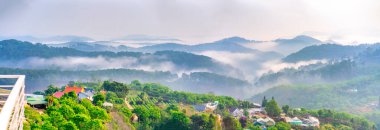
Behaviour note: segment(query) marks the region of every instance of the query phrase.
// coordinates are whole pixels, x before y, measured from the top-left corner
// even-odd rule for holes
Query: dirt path
[[[134,109],[133,108],[129,103],[130,102],[126,99],[128,98],[125,98],[125,103],[130,110]]]
[[[126,123],[124,122],[124,118],[116,112],[111,112],[110,115],[111,115],[112,121],[108,123],[107,124],[107,128],[111,130],[132,130],[130,126]],[[113,124],[118,124],[116,125]]]

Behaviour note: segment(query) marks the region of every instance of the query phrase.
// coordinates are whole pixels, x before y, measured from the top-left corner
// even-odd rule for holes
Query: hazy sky
[[[87,36],[99,40],[104,40],[134,34],[141,34],[172,37],[181,39],[187,42],[211,41],[230,36],[241,36],[251,39],[264,40],[268,40],[280,37],[290,37],[301,34],[308,34],[324,40],[329,39],[355,41],[380,41],[380,0],[0,0],[0,36],[30,35],[37,36],[68,35],[74,35]]]

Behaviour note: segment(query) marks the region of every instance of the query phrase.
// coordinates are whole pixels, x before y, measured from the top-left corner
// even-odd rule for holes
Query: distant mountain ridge
[[[320,45],[315,45],[306,47],[297,52],[291,54],[282,59],[284,60],[282,61],[289,62],[297,62],[301,61],[318,60],[325,59],[329,60],[333,59],[348,58],[356,56],[361,53],[365,51],[369,48],[376,48],[380,45],[379,44],[375,44],[371,45],[367,44],[357,45],[353,46],[349,45],[329,44],[322,44]]]
[[[305,47],[313,45],[325,44],[321,41],[312,37],[304,35],[300,35],[289,39],[281,38],[269,41],[255,41],[245,44],[241,44],[244,46],[249,48],[258,50],[263,51],[270,51],[278,53],[284,55],[288,55],[295,52],[300,50]]]
[[[237,53],[263,53],[267,52],[276,53],[276,51],[282,52],[294,52],[307,46],[314,45],[318,45],[324,43],[317,39],[305,35],[301,35],[295,37],[291,39],[278,39],[271,41],[277,43],[275,51],[266,51],[254,48],[248,47],[247,48],[247,44],[266,44],[262,41],[249,40],[238,36],[230,37],[208,43],[204,43],[193,45],[188,45],[180,43],[173,42],[161,43],[156,43],[156,44],[139,47],[132,47],[121,45],[116,46],[112,44],[112,41],[104,42],[101,44],[97,42],[70,42],[58,44],[49,44],[49,46],[58,47],[65,47],[72,48],[83,51],[109,51],[118,52],[123,51],[144,52],[148,52],[152,53],[152,52],[169,50],[176,51],[182,51],[186,52],[197,53],[205,51],[221,51]],[[287,53],[280,53],[283,54]]]
[[[75,49],[64,47],[50,47],[46,45],[42,44],[33,44],[29,42],[25,42],[14,40],[5,40],[0,42],[0,59],[4,61],[11,60],[15,62],[17,61],[24,60],[30,58],[44,58],[67,57],[84,57],[95,58],[99,56],[109,58],[127,57],[136,58],[131,60],[132,61],[144,65],[149,65],[158,64],[162,62],[168,62],[172,63],[177,66],[186,69],[207,69],[213,71],[219,71],[227,66],[216,61],[209,57],[185,52],[171,51],[160,51],[153,53],[131,52],[125,52],[127,51],[119,52],[102,51],[100,52],[92,52],[80,51]]]
[[[282,38],[274,40],[274,42],[276,42],[284,44],[316,44],[321,43],[323,42],[319,40],[311,37],[309,36],[304,35],[301,35],[297,36],[291,39],[280,39]]]
[[[94,39],[87,37],[82,36],[68,35],[62,35],[46,37],[38,37],[26,35],[24,36],[17,36],[1,37],[0,35],[0,40],[15,39],[23,41],[35,42],[50,43],[54,43],[71,42],[85,42],[94,41]]]
[[[71,42],[56,44],[47,44],[48,46],[53,47],[63,47],[72,48],[77,50],[90,52],[97,51],[110,51],[114,52],[129,51],[133,50],[134,48],[123,45],[115,46],[110,45],[106,45],[105,46],[106,42],[98,41],[100,42]]]
[[[205,43],[194,45],[189,45],[178,43],[168,42],[170,43],[160,43],[136,48],[134,47],[129,47],[124,45],[114,46],[112,45],[111,40],[109,45],[103,44],[105,43],[99,44],[96,42],[69,42],[58,44],[48,44],[49,46],[56,47],[65,47],[72,48],[83,51],[112,51],[116,52],[123,51],[146,52],[150,52],[150,53],[158,51],[163,51],[167,50],[176,51],[193,52],[212,51],[216,51],[239,52],[243,52],[241,53],[250,52],[257,52],[258,50],[247,48],[239,44],[250,43],[248,42],[253,42],[252,40],[248,40],[240,37],[229,37],[231,38],[226,38],[221,40],[209,43]]]
[[[243,52],[241,53],[248,52],[255,52],[259,50],[255,50],[248,48],[247,48],[239,44],[246,43],[250,42],[252,41],[239,37],[230,37],[232,38],[227,38],[217,41],[209,43],[205,43],[194,45],[188,45],[173,43],[168,43],[160,44],[138,48],[135,50],[146,52],[169,50],[181,51],[192,52],[213,51],[218,51],[237,52]]]

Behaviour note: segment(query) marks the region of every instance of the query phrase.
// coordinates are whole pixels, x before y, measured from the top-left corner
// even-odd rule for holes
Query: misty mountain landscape
[[[49,1],[0,0],[0,129],[53,130],[246,130],[380,130],[380,25],[379,12],[380,2],[373,0],[356,1],[348,0],[295,1],[291,0],[278,1],[240,0],[233,1],[223,0],[194,1],[188,0],[169,1],[161,0],[156,1],[140,0],[83,1],[63,0]]]
[[[202,43],[195,45],[186,45],[178,43],[155,43],[137,48],[124,45],[115,45],[111,43],[92,41],[71,42],[48,44],[16,40],[6,40],[0,41],[1,58],[0,69],[0,74],[25,74],[28,78],[26,82],[26,92],[30,93],[43,90],[50,84],[63,85],[71,81],[86,82],[97,82],[106,80],[117,81],[127,83],[137,80],[144,82],[154,82],[169,86],[175,90],[199,93],[210,93],[235,97],[239,99],[247,99],[254,102],[260,102],[263,96],[278,98],[279,104],[289,104],[295,107],[304,107],[310,109],[328,108],[358,114],[371,112],[377,109],[372,105],[377,103],[378,97],[377,87],[380,67],[380,63],[377,59],[380,54],[380,48],[379,44],[344,45],[331,43],[325,43],[310,37],[302,35],[291,39],[279,39],[272,41],[278,44],[268,51],[247,44],[264,44],[264,43],[239,37],[232,37],[209,43]],[[291,53],[280,50],[290,51],[292,45],[301,48]],[[368,114],[363,114],[376,120],[379,119]]]

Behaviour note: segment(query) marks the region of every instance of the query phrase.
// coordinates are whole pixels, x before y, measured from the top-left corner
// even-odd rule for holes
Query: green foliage
[[[49,115],[49,120],[50,122],[54,122],[54,124],[52,124],[56,127],[58,127],[62,126],[66,121],[67,123],[67,121],[62,114],[58,111],[52,111]]]
[[[324,124],[326,125],[322,125],[320,129],[323,130],[335,130],[335,127],[333,125],[329,124]]]
[[[233,98],[225,96],[217,96],[210,94],[198,94],[174,91],[166,87],[159,84],[148,83],[142,84],[135,80],[134,85],[121,84],[125,86],[133,86],[135,94],[132,96],[128,95],[127,98],[134,108],[132,112],[124,103],[115,105],[114,110],[123,115],[125,119],[123,119],[127,124],[131,123],[136,129],[151,130],[149,129],[166,130],[189,130],[187,129],[199,130],[221,129],[218,124],[223,124],[223,129],[232,130],[239,130],[243,129],[242,127],[254,130],[261,129],[252,125],[252,120],[246,119],[238,120],[228,115],[228,108],[239,106],[246,108],[252,107],[254,105],[246,101],[239,101]],[[67,95],[65,98],[57,99],[57,103],[53,103],[47,107],[45,114],[40,114],[32,109],[25,109],[25,116],[35,119],[26,119],[25,128],[36,129],[41,129],[41,127],[52,128],[59,128],[103,130],[105,129],[104,123],[110,121],[110,117],[105,109],[98,106],[94,106],[89,100],[85,99],[79,101]],[[307,115],[311,115],[320,119],[322,126],[329,123],[335,129],[357,129],[374,130],[374,124],[363,118],[345,113],[341,113],[329,110],[310,110],[304,109],[298,110],[294,110],[285,105],[281,108],[290,115],[304,117]],[[213,114],[208,114],[202,113],[188,116],[191,112],[186,113],[183,107],[189,104],[198,104],[212,101],[219,101],[220,105],[214,112],[223,115],[222,122],[217,121],[217,117]],[[271,117],[278,117],[281,111],[276,101],[273,98],[266,103],[266,110]],[[106,101],[117,101],[114,99],[120,99],[114,91],[110,91],[104,96],[95,95],[93,100],[97,102]],[[272,130],[288,130],[291,126],[283,122],[277,122],[276,125],[268,128]],[[129,120],[135,113],[138,118],[138,122],[133,122]],[[114,83],[113,85],[120,85],[120,83]],[[54,101],[54,99],[49,99],[49,101]],[[327,124],[325,128],[330,128]],[[135,92],[136,90],[144,92]],[[112,86],[107,87],[114,88]]]
[[[273,99],[271,99],[266,105],[265,109],[268,115],[272,117],[276,117],[280,116],[281,112],[281,110],[278,105],[276,101]]]
[[[83,114],[88,115],[89,113],[89,112],[84,106],[79,104],[76,104],[72,106],[72,108],[76,114]]]
[[[191,127],[191,129],[196,130],[210,130],[215,128],[216,118],[216,117],[211,114],[210,115],[204,114],[200,114],[202,115],[192,115],[190,118],[192,122]]]
[[[93,107],[93,105],[90,100],[86,99],[82,99],[80,104],[87,108],[87,109]]]
[[[116,94],[119,98],[123,98],[127,95],[129,90],[130,90],[130,87],[125,84],[113,81],[112,82],[108,81],[104,81],[102,87],[103,88],[108,91],[112,91],[112,92],[116,93]]]
[[[102,106],[102,105],[105,101],[106,99],[104,95],[99,93],[99,94],[94,95],[93,98],[93,104],[94,104],[98,106]]]
[[[87,123],[83,129],[94,130],[104,130],[106,129],[104,125],[102,120],[98,119],[93,119],[95,120],[92,120],[88,122]]]
[[[130,111],[128,108],[124,107],[119,110],[123,115],[129,119],[132,115],[131,109]]]
[[[105,109],[93,105],[88,99],[84,99],[80,102],[67,94],[65,97],[59,99],[53,98],[54,99],[49,98],[48,101],[52,101],[57,103],[53,103],[46,108],[45,112],[41,113],[41,114],[28,106],[25,107],[25,113],[26,120],[24,129],[36,129],[57,130],[55,129],[70,130],[84,129],[93,130],[106,130],[104,124],[110,120],[110,116],[108,114]]]
[[[380,111],[374,111],[376,112],[365,113],[364,116],[368,119],[376,123],[376,128],[380,128]]]
[[[67,122],[62,126],[60,128],[64,130],[78,130],[78,128],[73,122],[69,121]]]
[[[45,95],[50,95],[54,94],[54,93],[59,91],[59,88],[52,85],[49,85],[47,89],[44,91]]]
[[[283,106],[282,107],[282,111],[286,114],[288,114],[290,108],[289,105],[285,105]]]
[[[158,129],[161,130],[189,130],[190,128],[190,121],[189,117],[187,117],[184,113],[176,111],[173,111],[171,114],[171,118],[166,122],[159,127]]]
[[[166,108],[167,113],[168,112],[175,111],[179,111],[179,107],[177,105],[171,104],[170,106]]]
[[[69,106],[64,104],[63,106],[62,104],[58,111],[66,118],[64,119],[69,119],[71,117],[75,114],[74,110]]]
[[[36,111],[32,108],[28,106],[25,107],[24,115],[25,113],[26,122],[24,123],[25,125],[25,127],[30,128],[34,128],[38,127],[39,129],[39,126],[43,123],[42,120],[42,116]]]
[[[78,128],[83,128],[87,123],[88,122],[90,121],[90,117],[86,115],[82,114],[77,114],[73,116],[70,120],[74,122]]]
[[[140,89],[142,85],[143,84],[139,82],[141,81],[136,80],[133,80],[130,85],[133,89]]]
[[[270,128],[269,126],[267,130],[278,130],[276,127],[272,126]]]
[[[143,122],[148,120],[149,118],[149,113],[148,109],[144,108],[146,107],[139,106],[133,109],[133,113],[137,114],[137,117],[138,115],[140,121]]]
[[[103,110],[102,108],[98,106],[93,106],[95,107],[88,108],[88,109],[90,113],[91,118],[94,119],[100,119],[106,121],[110,120],[110,117],[104,108]]]
[[[238,130],[242,129],[241,126],[240,122],[234,118],[230,116],[225,117],[223,118],[224,128],[230,130]]]
[[[287,123],[283,122],[277,122],[275,125],[275,127],[279,130],[290,130],[291,129],[291,125]]]
[[[375,124],[362,117],[353,115],[346,113],[342,112],[338,112],[331,110],[326,109],[316,110],[311,110],[301,109],[301,111],[297,110],[292,110],[293,115],[296,116],[300,116],[311,115],[318,118],[322,125],[323,124],[327,124],[325,129],[329,129],[330,125],[335,128],[340,127],[348,127],[351,129],[375,130],[376,128]]]
[[[46,121],[46,123],[45,121],[41,127],[41,129],[46,130],[58,130],[58,128],[54,127],[50,122]]]
[[[117,94],[111,91],[109,91],[107,92],[105,98],[106,96],[106,101],[109,102],[113,102],[119,97],[116,95]]]

